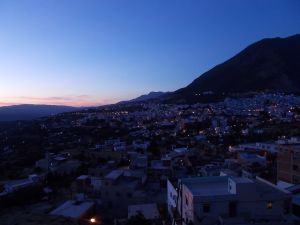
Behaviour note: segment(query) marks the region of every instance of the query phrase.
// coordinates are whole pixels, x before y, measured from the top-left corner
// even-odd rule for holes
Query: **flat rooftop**
[[[230,194],[228,190],[228,177],[226,176],[214,176],[210,177],[189,178],[182,179],[182,183],[191,191],[194,196],[209,196],[226,195]]]
[[[258,159],[262,160],[266,158],[264,157],[256,154],[246,153],[240,153],[240,157],[247,159]]]
[[[75,218],[79,218],[84,214],[90,209],[93,207],[94,203],[92,202],[87,201],[78,203],[77,202],[72,200],[68,200],[60,206],[54,210],[50,212],[50,215],[59,215],[67,217]]]
[[[9,186],[20,187],[28,185],[35,183],[27,178],[24,179],[14,180],[10,180],[4,183],[5,185]]]
[[[107,179],[115,180],[119,178],[119,177],[123,175],[123,171],[121,170],[112,170],[112,171],[108,173],[105,177]]]
[[[213,176],[211,177],[202,177],[186,178],[182,179],[182,183],[187,187],[194,196],[212,196],[233,195],[229,192],[228,185],[228,180],[231,180],[237,184],[247,185],[251,185],[251,189],[252,188],[256,190],[254,191],[262,197],[266,197],[274,195],[278,195],[277,196],[289,193],[280,189],[273,184],[260,178],[253,180],[247,178],[241,177],[217,176]]]
[[[253,181],[248,178],[244,177],[230,177],[231,181],[232,180],[236,183],[255,183]]]

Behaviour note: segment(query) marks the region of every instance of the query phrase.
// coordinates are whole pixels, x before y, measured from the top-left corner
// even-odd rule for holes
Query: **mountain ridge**
[[[213,94],[218,96],[223,95],[227,95],[231,93],[242,93],[254,91],[273,91],[293,93],[300,93],[300,33],[292,36],[284,38],[265,38],[248,46],[244,49],[226,61],[217,65],[198,77],[185,87],[177,90],[167,96],[167,100],[178,101],[196,101],[201,100],[203,92],[213,92]]]
[[[152,100],[159,98],[169,93],[169,92],[156,91],[152,91],[147,94],[144,94],[137,97],[133,99],[129,100],[122,101],[116,104],[130,103],[141,102],[145,101]]]

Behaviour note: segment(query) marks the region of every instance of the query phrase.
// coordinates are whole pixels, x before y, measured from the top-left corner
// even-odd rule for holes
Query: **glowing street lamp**
[[[96,223],[96,219],[95,218],[91,218],[90,221],[92,223]]]

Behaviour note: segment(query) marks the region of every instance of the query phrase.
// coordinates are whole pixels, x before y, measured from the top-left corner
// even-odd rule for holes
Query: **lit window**
[[[274,204],[270,201],[266,203],[268,204],[266,205],[267,209],[272,209],[273,205]]]

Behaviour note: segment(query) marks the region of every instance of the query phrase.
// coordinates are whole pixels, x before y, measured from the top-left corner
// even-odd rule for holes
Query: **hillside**
[[[206,72],[196,79],[186,87],[178,90],[168,96],[168,100],[179,101],[197,101],[206,98],[210,95],[215,97],[224,96],[235,93],[241,93],[263,91],[271,91],[293,93],[300,93],[300,34],[285,38],[276,38],[264,39],[249,46],[239,53],[230,59]]]
[[[79,108],[67,106],[49,105],[37,105],[27,104],[24,104],[20,105],[6,106],[0,107],[0,121],[9,121],[22,120],[26,120],[35,119],[41,117],[48,116],[60,113],[74,111],[79,109]]]

